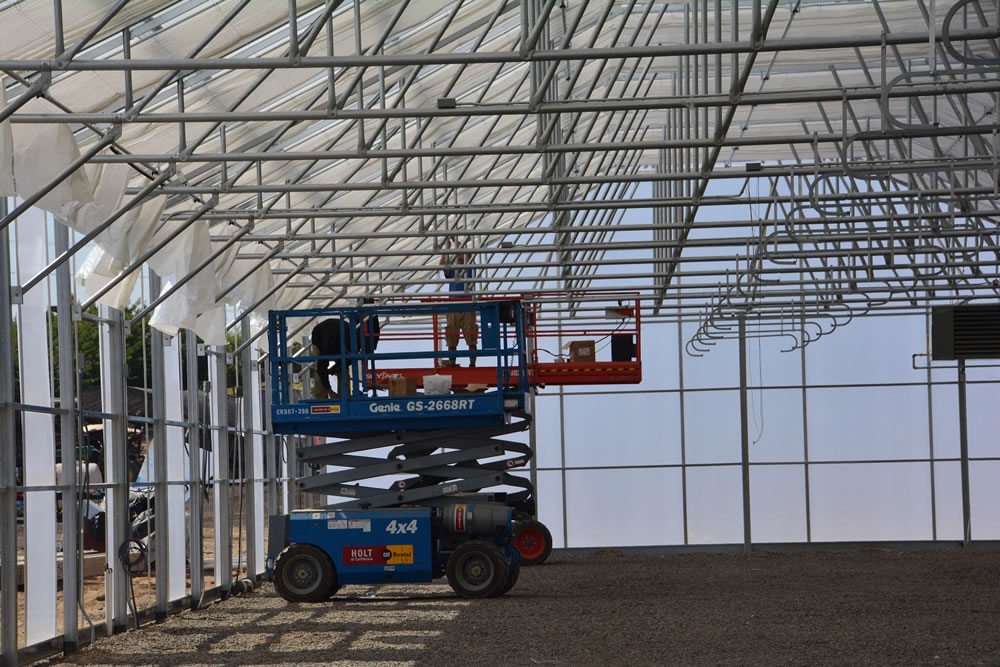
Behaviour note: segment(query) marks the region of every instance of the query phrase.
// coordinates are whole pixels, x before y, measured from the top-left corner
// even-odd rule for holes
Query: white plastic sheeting
[[[17,192],[22,198],[28,198],[52,184],[69,165],[80,157],[80,150],[71,130],[67,124],[18,125],[13,133],[13,162],[14,180]],[[76,207],[93,201],[93,187],[85,171],[79,169],[58,183],[34,205],[61,217],[72,212]],[[34,99],[21,108],[25,113],[54,113],[59,110],[46,100]]]
[[[28,643],[32,644],[56,635],[56,500],[54,491],[33,491],[25,497],[26,585],[31,592],[26,601],[25,630]],[[45,290],[31,290],[24,295],[24,303],[19,307],[18,331],[21,401],[35,406],[53,407],[49,348],[37,342],[48,340],[49,293]],[[26,486],[50,486],[55,484],[55,454],[54,421],[52,414],[26,411],[23,415],[24,451],[24,481]],[[19,278],[25,281],[45,266],[47,245],[46,216],[42,211],[36,209],[20,217],[17,223],[17,266]]]
[[[185,577],[186,551],[185,510],[185,487],[174,483],[188,480],[187,449],[183,427],[168,425],[166,427],[166,470],[154,470],[157,479],[172,483],[167,489],[166,505],[170,519],[167,528],[166,543],[167,547],[168,595],[170,600],[178,600],[186,594],[187,583]],[[182,401],[180,362],[180,338],[164,338],[164,388],[165,418],[169,421],[180,422],[184,419]],[[165,565],[160,554],[156,554],[158,567]]]

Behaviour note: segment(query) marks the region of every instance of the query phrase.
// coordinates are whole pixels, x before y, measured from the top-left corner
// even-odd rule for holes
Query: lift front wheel
[[[550,532],[544,524],[536,520],[529,520],[517,523],[514,530],[513,543],[521,555],[521,565],[536,565],[544,563],[550,555],[552,548],[552,537]]]
[[[448,582],[458,595],[469,598],[484,598],[503,594],[507,590],[508,566],[506,560],[497,548],[487,543],[473,541],[465,543],[456,548],[448,560],[447,569]]]
[[[316,602],[328,599],[338,589],[336,573],[331,560],[325,552],[317,547],[307,544],[292,544],[285,548],[275,559],[274,572],[274,586],[280,596],[289,602]]]

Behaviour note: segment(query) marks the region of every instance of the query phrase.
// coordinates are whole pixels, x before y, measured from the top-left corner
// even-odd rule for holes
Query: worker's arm
[[[443,267],[442,270],[443,275],[447,278],[452,278],[454,274],[454,267],[450,266],[448,259],[448,255],[442,255],[439,264]]]

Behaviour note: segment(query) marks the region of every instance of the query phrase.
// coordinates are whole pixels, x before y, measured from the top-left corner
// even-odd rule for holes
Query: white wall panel
[[[755,462],[775,462],[804,461],[804,440],[802,391],[798,389],[772,389],[762,391],[752,390],[748,391],[748,434],[750,445],[750,461]]]
[[[810,480],[812,535],[814,541],[860,541],[927,540],[931,539],[929,466],[922,463],[885,463],[881,464],[827,464],[810,466]]]
[[[679,395],[670,393],[612,395],[602,394],[573,396],[566,401],[565,410],[566,464],[571,467],[610,466],[666,465],[680,463],[679,412]]]
[[[554,548],[562,548],[566,546],[564,531],[564,511],[562,473],[556,472],[540,471],[537,476],[536,498],[537,504],[537,519],[546,525],[552,535]]]
[[[959,417],[957,390],[957,385],[939,385],[932,388],[933,434],[934,455],[938,458],[957,458],[960,454]]]
[[[186,545],[185,488],[181,485],[168,486],[166,508],[169,513],[167,558],[169,582],[169,600],[177,600],[187,595],[186,570]],[[180,338],[164,336],[165,418],[169,421],[183,421],[180,363]],[[183,428],[168,425],[166,429],[167,439],[167,462],[166,479],[169,483],[187,480],[188,462]]]
[[[676,468],[656,468],[650,469],[598,470],[568,470],[566,476],[568,547],[634,546],[668,544],[679,544],[683,542],[683,519],[680,471]]]
[[[1000,474],[1000,461],[980,461],[970,463],[970,505],[972,536],[973,540],[1000,540]]]
[[[810,460],[829,460],[834,461],[915,458],[927,458],[929,451],[926,386],[909,387],[869,387],[818,389],[807,389],[808,410],[809,452]]]
[[[263,527],[264,523],[264,486],[263,482],[264,466],[264,438],[259,433],[263,428],[262,404],[260,391],[259,350],[252,345],[250,349],[251,359],[251,375],[247,390],[251,396],[253,411],[253,420],[252,427],[255,432],[253,436],[253,459],[251,465],[254,488],[254,505],[252,509],[255,525]],[[255,530],[255,538],[252,547],[256,554],[257,574],[263,573],[265,561],[264,552],[264,529]]]
[[[44,641],[56,633],[56,501],[54,491],[31,491],[25,496],[26,576],[26,638],[29,645]],[[51,408],[53,404],[50,377],[48,318],[50,300],[46,282],[23,294],[23,303],[18,309],[18,335],[21,403]],[[52,414],[26,411],[23,415],[24,462],[24,482],[26,486],[50,486],[55,484],[55,457],[54,422]],[[40,209],[31,209],[20,217],[16,224],[16,244],[18,280],[22,285],[46,266],[47,228],[46,215]]]
[[[841,326],[806,347],[807,365],[807,380],[809,384],[843,384],[863,382],[918,382],[926,380],[926,371],[913,369],[913,354],[924,353],[927,348],[925,319],[923,315],[891,317],[856,317],[846,326]]]
[[[935,496],[934,500],[936,521],[937,539],[963,541],[963,532],[961,470],[959,462],[948,461],[934,464],[934,480]]]
[[[743,543],[742,487],[741,469],[737,466],[712,466],[691,468],[687,470],[687,483],[688,541],[692,544],[726,544]]]
[[[754,465],[750,470],[751,512],[751,535],[753,542],[805,542],[808,536],[807,527],[805,484],[805,467],[801,465]]]
[[[732,390],[687,392],[684,397],[685,427],[685,450],[687,463],[726,463],[739,462],[741,455],[740,405],[738,391]]]
[[[1000,457],[1000,440],[998,436],[1000,432],[1000,394],[996,385],[978,384],[967,384],[967,411],[969,456],[974,458],[989,457]]]

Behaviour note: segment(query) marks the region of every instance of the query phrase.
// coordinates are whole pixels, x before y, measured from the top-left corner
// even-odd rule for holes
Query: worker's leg
[[[465,339],[470,351],[477,351],[478,334],[477,314],[473,311],[461,313],[463,320],[462,325],[462,329]],[[476,356],[470,357],[470,367],[476,367]]]
[[[324,361],[316,361],[313,365],[313,384],[311,391],[313,398],[321,399],[329,397],[330,390],[328,370],[328,363]],[[320,351],[316,345],[312,345],[310,351],[312,356],[320,356]]]
[[[459,318],[461,313],[448,312],[446,318],[445,340],[448,350],[453,352],[457,350],[460,334],[460,328],[461,322]],[[449,358],[441,361],[440,366],[455,366],[455,356]]]

